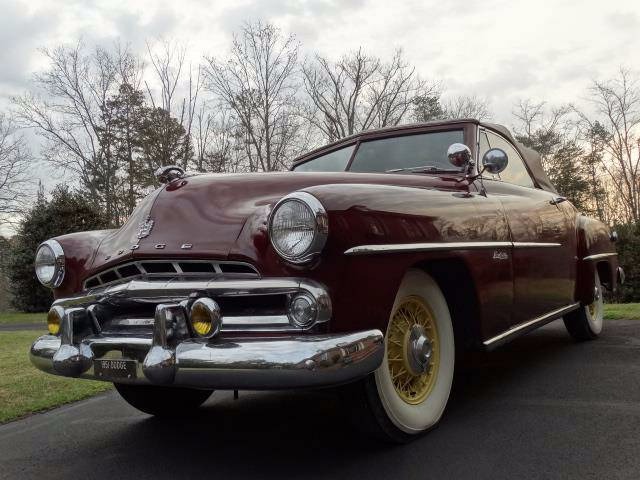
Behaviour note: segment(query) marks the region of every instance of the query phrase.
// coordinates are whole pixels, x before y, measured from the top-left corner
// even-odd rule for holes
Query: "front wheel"
[[[580,308],[571,312],[563,317],[564,323],[569,334],[577,341],[584,341],[596,339],[601,333],[603,326],[603,318],[604,312],[602,286],[596,270],[594,282],[594,301],[589,305]]]
[[[407,442],[436,425],[442,416],[448,401],[453,380],[455,357],[455,344],[451,317],[446,300],[437,284],[429,275],[419,270],[410,270],[403,279],[397,293],[385,337],[385,353],[382,365],[371,375],[356,386],[360,393],[359,410],[354,413],[367,430],[387,440],[398,442]]]
[[[145,413],[156,416],[169,417],[177,417],[186,415],[196,409],[201,405],[210,397],[213,392],[212,390],[201,390],[185,388],[144,385],[131,385],[119,383],[114,383],[115,388],[123,399],[133,407]]]

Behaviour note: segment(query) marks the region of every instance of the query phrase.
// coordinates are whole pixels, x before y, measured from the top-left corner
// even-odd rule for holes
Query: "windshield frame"
[[[340,149],[356,145],[342,173],[358,173],[350,171],[351,165],[358,152],[360,144],[368,141],[388,138],[456,130],[462,130],[464,142],[472,151],[472,158],[476,158],[478,154],[477,135],[479,122],[470,120],[462,121],[446,121],[420,124],[404,125],[378,130],[365,131],[340,140],[314,150],[294,160],[289,171],[294,171],[297,166],[311,161]],[[424,175],[424,173],[403,172],[403,175]],[[388,175],[393,173],[379,172],[370,172],[374,174],[383,174]]]

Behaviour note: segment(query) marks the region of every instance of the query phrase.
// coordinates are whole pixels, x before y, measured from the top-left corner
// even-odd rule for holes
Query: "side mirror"
[[[459,168],[466,167],[470,164],[471,160],[471,151],[467,145],[460,143],[455,143],[450,145],[447,151],[447,156],[450,163]]]
[[[508,164],[508,157],[505,151],[499,148],[492,148],[483,155],[482,162],[483,169],[492,174],[498,174],[505,170]]]

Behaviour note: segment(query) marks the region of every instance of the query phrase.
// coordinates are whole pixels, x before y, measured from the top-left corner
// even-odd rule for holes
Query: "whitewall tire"
[[[388,440],[404,442],[434,427],[441,419],[449,398],[453,381],[455,361],[455,347],[454,334],[450,312],[445,297],[435,281],[423,271],[411,269],[404,277],[397,292],[385,337],[385,354],[382,366],[364,381],[366,406],[370,414],[369,421],[375,423],[376,431]]]
[[[574,339],[580,341],[592,340],[597,338],[602,331],[603,327],[604,307],[602,286],[596,269],[594,281],[594,301],[589,305],[583,306],[576,310],[565,315],[563,319],[567,330]]]

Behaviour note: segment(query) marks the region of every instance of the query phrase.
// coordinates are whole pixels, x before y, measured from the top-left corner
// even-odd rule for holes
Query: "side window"
[[[508,157],[508,164],[505,170],[501,174],[494,176],[499,180],[526,187],[534,188],[534,184],[531,178],[522,158],[515,148],[506,140],[502,137],[491,132],[486,132],[489,144],[491,148],[499,148],[505,151]],[[484,151],[481,143],[480,150],[482,154]],[[481,132],[481,142],[483,136]]]
[[[304,172],[337,172],[344,171],[355,147],[355,145],[351,145],[351,146],[340,149],[327,154],[305,162],[294,167],[293,171]]]

